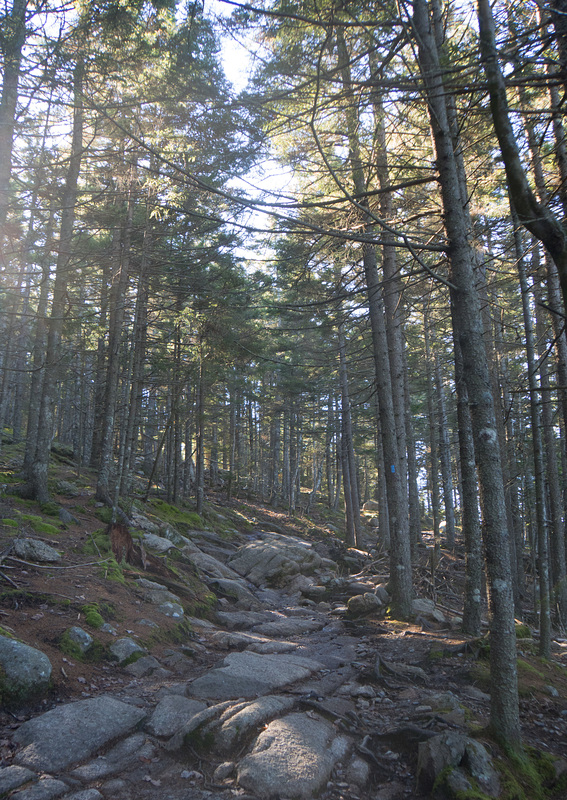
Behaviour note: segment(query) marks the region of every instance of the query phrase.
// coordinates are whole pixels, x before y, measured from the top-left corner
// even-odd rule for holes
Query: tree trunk
[[[401,396],[399,392],[393,392],[384,306],[377,264],[375,248],[369,244],[363,244],[363,264],[368,301],[377,389],[382,429],[382,444],[386,469],[386,478],[391,541],[390,558],[390,588],[393,613],[401,619],[408,619],[412,611],[412,579],[408,505],[406,489],[406,476],[402,474],[406,463],[405,452],[401,461],[398,451],[394,397]],[[348,106],[345,110],[349,142],[349,158],[355,194],[364,198],[366,187],[357,133],[357,115],[355,109]],[[353,97],[349,58],[343,33],[339,27],[336,34],[342,82],[347,97]],[[372,219],[367,215],[363,223],[370,228]],[[403,420],[403,406],[401,412]]]
[[[547,361],[549,341],[543,315],[541,289],[537,286],[534,298],[536,314],[536,334],[539,345],[539,366],[541,397],[541,414],[542,430],[545,446],[545,457],[550,523],[549,529],[551,592],[555,602],[559,619],[559,626],[564,629],[567,624],[567,579],[565,541],[565,528],[563,518],[558,463],[558,455],[555,436],[551,391]]]
[[[27,0],[13,0],[11,12],[4,20],[1,42],[1,49],[3,57],[3,74],[2,91],[0,97],[0,253],[3,252],[4,231],[8,213],[13,144],[19,81],[21,67],[22,51],[26,36],[26,20]],[[6,269],[7,265],[0,262],[0,266]]]
[[[126,296],[129,277],[130,253],[134,204],[134,189],[136,178],[136,169],[135,164],[131,169],[128,182],[129,186],[124,227],[119,223],[114,232],[114,270],[109,298],[109,324],[108,347],[103,408],[103,429],[95,498],[115,508],[118,500],[114,497],[110,486],[112,467],[113,445],[120,370],[120,348],[123,332]]]
[[[346,343],[342,324],[338,325],[339,358],[340,357],[339,369],[341,392],[342,448],[343,484],[344,488],[346,523],[345,541],[349,547],[358,547],[360,542],[361,528],[359,499],[353,439],[351,414],[346,359]]]
[[[565,308],[567,309],[567,234],[565,229],[547,206],[539,202],[529,184],[522,162],[514,130],[510,121],[505,81],[499,64],[496,44],[494,20],[489,0],[478,0],[478,15],[482,61],[487,80],[493,124],[498,140],[507,178],[509,193],[521,223],[545,246],[554,260],[558,270]],[[560,34],[561,47],[565,47],[565,37]],[[564,5],[564,0],[555,0],[559,4]]]
[[[453,329],[463,356],[463,371],[469,395],[483,515],[483,529],[490,596],[491,622],[491,725],[496,736],[511,748],[519,749],[521,745],[517,676],[513,594],[505,500],[494,404],[487,358],[484,346],[478,294],[475,287],[474,270],[475,257],[471,242],[472,231],[468,211],[468,197],[462,195],[462,181],[455,153],[453,134],[447,113],[446,90],[442,78],[444,71],[441,65],[426,0],[414,0],[413,28],[418,42],[418,57],[425,88],[439,174],[446,232],[449,246]]]
[[[83,120],[84,116],[82,94],[84,64],[80,59],[75,66],[73,82],[74,94],[74,109],[70,160],[63,192],[59,241],[50,315],[47,327],[47,336],[44,373],[41,400],[39,406],[37,429],[35,433],[34,454],[30,464],[30,473],[26,475],[27,483],[24,493],[36,499],[41,503],[47,502],[50,498],[48,487],[48,472],[54,420],[54,406],[60,365],[61,345],[61,337],[67,300],[67,282],[69,278],[69,267],[76,207],[77,188],[83,150],[82,146]]]

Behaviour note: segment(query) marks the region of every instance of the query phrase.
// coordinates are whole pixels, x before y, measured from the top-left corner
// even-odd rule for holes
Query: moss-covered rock
[[[45,694],[49,688],[52,666],[47,656],[39,650],[12,638],[0,635],[0,703],[9,706],[19,706],[37,699]]]

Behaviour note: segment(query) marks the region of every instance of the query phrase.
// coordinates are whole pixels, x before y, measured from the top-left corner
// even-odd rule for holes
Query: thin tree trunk
[[[535,291],[536,331],[539,348],[539,367],[541,394],[541,419],[545,446],[546,480],[550,517],[550,525],[549,529],[551,590],[557,609],[560,627],[564,628],[567,624],[567,579],[565,541],[565,528],[563,518],[556,441],[554,433],[554,424],[551,391],[547,361],[548,353],[548,340],[546,326],[543,317],[541,290],[538,286]]]
[[[393,613],[401,619],[408,619],[412,611],[412,578],[408,507],[405,475],[406,453],[400,460],[394,403],[394,395],[398,398],[399,392],[393,393],[385,315],[375,249],[372,245],[364,244],[362,258],[367,291],[377,389],[382,429],[382,444],[385,464],[391,539],[389,588],[391,593]],[[349,158],[355,194],[364,198],[366,188],[357,131],[357,113],[350,105],[346,110],[346,118],[349,142]],[[343,32],[339,27],[336,32],[342,82],[347,97],[353,97],[348,54]],[[370,225],[371,217],[365,217],[364,223]],[[401,411],[403,417],[403,405]]]
[[[348,546],[355,547],[359,546],[361,533],[360,511],[353,440],[351,414],[346,359],[346,344],[342,322],[338,326],[339,359],[339,369],[341,393],[342,442],[343,451],[343,481],[345,501],[346,523],[346,532],[345,539]]]
[[[75,66],[73,81],[74,95],[74,111],[70,160],[63,192],[59,241],[50,315],[47,327],[47,337],[44,373],[35,440],[32,444],[35,453],[29,463],[31,471],[26,476],[27,484],[23,492],[43,503],[50,499],[48,487],[48,470],[54,421],[54,407],[61,356],[61,338],[67,298],[67,286],[76,208],[77,188],[83,151],[82,142],[84,113],[83,109],[82,92],[84,65],[80,59]]]

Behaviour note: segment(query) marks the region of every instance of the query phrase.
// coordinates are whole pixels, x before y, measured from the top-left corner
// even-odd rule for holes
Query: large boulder
[[[239,574],[258,586],[273,585],[285,585],[296,575],[300,573],[306,574],[313,572],[317,569],[323,567],[323,560],[310,545],[296,538],[273,533],[263,533],[260,539],[241,547],[229,562],[230,567]]]
[[[489,754],[485,747],[478,741],[457,732],[446,732],[419,744],[418,754],[417,775],[418,786],[425,792],[431,791],[435,785],[444,782],[455,794],[455,789],[462,791],[471,786],[469,778],[473,778],[482,792],[491,797],[498,797],[500,793],[500,781]]]
[[[52,666],[47,656],[41,651],[23,643],[5,636],[0,636],[0,703],[16,706],[35,699],[44,694],[48,689],[52,671]]]
[[[292,797],[307,800],[317,795],[326,784],[336,763],[347,755],[350,744],[345,737],[337,736],[335,726],[321,718],[299,713],[292,713],[280,719],[272,721],[258,737],[252,750],[240,763],[238,769],[238,782],[244,788],[263,798]]]
[[[13,546],[14,552],[18,557],[28,561],[39,563],[53,563],[61,560],[61,556],[59,552],[43,541],[31,538],[19,538],[14,540]]]
[[[59,706],[22,724],[14,735],[14,741],[23,748],[16,754],[15,763],[41,772],[54,773],[61,772],[73,764],[86,760],[104,746],[127,734],[141,722],[146,715],[145,711],[111,697],[103,695],[98,697]]]
[[[194,681],[189,688],[190,695],[198,698],[223,700],[234,698],[253,697],[267,694],[272,691],[307,678],[324,666],[320,662],[293,654],[261,654],[250,652],[230,653],[222,662],[220,666],[212,669]]]

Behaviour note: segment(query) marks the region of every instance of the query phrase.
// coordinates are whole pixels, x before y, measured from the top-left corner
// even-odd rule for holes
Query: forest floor
[[[25,720],[62,703],[135,688],[146,697],[154,690],[147,682],[134,680],[124,669],[106,658],[80,661],[62,650],[61,637],[71,625],[85,625],[86,606],[95,606],[120,636],[133,636],[151,647],[150,651],[164,667],[171,663],[183,632],[184,680],[191,681],[226,656],[226,650],[216,645],[203,628],[195,634],[159,613],[156,607],[144,603],[132,585],[140,570],[123,563],[119,575],[100,546],[109,511],[93,502],[92,475],[78,476],[73,463],[64,457],[56,461],[56,479],[81,487],[77,496],[54,493],[54,501],[68,510],[77,521],[65,526],[32,502],[22,500],[8,491],[17,478],[18,458],[4,452],[0,470],[7,489],[0,498],[0,631],[43,651],[52,663],[52,685],[48,696],[30,708],[0,711],[0,766],[10,764],[15,749],[10,734]],[[425,534],[415,571],[416,596],[433,599],[447,620],[446,624],[418,617],[413,623],[397,621],[382,614],[361,619],[343,618],[345,636],[352,638],[357,658],[351,663],[360,684],[375,690],[354,700],[359,739],[390,733],[372,764],[374,776],[368,789],[354,793],[340,776],[329,782],[326,798],[387,797],[376,793],[381,786],[396,785],[400,796],[420,797],[415,788],[416,747],[406,734],[411,728],[449,730],[464,725],[462,714],[438,713],[427,704],[430,691],[451,691],[466,711],[466,726],[482,738],[488,722],[489,670],[482,641],[472,642],[458,631],[464,575],[464,560],[459,550],[454,554],[442,549],[435,558],[429,535]],[[557,633],[550,662],[537,656],[537,637],[529,635],[517,641],[522,730],[525,744],[560,757],[567,757],[567,638]],[[310,518],[294,517],[251,500],[231,499],[220,493],[208,495],[209,508],[228,517],[244,543],[255,525],[313,542],[337,540],[329,531],[329,514],[318,507]],[[16,558],[9,553],[15,535],[39,538],[62,553],[61,563],[40,565]],[[195,571],[187,576],[186,614],[215,621],[215,599]],[[363,554],[356,578],[388,579],[388,556],[373,549],[373,557]],[[145,578],[161,582],[168,576],[165,560],[153,559],[146,563]],[[100,630],[95,634],[104,654],[117,634]],[[203,774],[214,767],[214,757],[200,757],[196,765]],[[376,674],[376,657],[395,668],[391,673]],[[424,672],[407,673],[397,664],[420,668]],[[159,627],[160,635],[149,636],[148,622]],[[307,634],[310,646],[316,646],[320,633]],[[228,611],[227,599],[220,599],[216,607]],[[338,619],[329,608],[330,619]],[[339,699],[335,709],[341,713]]]

